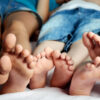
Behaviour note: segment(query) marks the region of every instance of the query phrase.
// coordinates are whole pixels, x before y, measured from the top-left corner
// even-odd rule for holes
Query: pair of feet
[[[83,42],[86,47],[88,50],[90,56],[93,61],[94,62],[89,63],[88,61],[87,63],[82,65],[77,68],[73,76],[71,83],[70,90],[70,94],[73,95],[90,95],[92,89],[94,85],[97,80],[100,80],[100,37],[97,35],[91,32],[87,32],[89,33],[84,33],[83,36]]]
[[[73,76],[73,78],[72,75],[74,71],[73,61],[71,59],[66,53],[61,53],[58,51],[53,51],[52,49],[48,48],[47,47],[44,51],[37,55],[37,62],[35,66],[37,66],[37,72],[35,69],[35,72],[32,78],[31,79],[30,84],[30,88],[36,88],[43,87],[45,85],[46,77],[47,72],[55,65],[55,68],[52,79],[51,80],[51,86],[60,87],[62,87],[66,85],[71,79],[71,76],[72,78],[72,79],[69,92],[71,96],[72,95],[89,95],[94,84],[100,77],[99,72],[100,74],[100,57],[97,56],[100,56],[100,37],[91,32],[88,33],[84,33],[83,38],[84,45],[86,46],[89,52],[90,56],[93,60],[93,62],[89,63],[79,66],[77,70],[75,72]]]
[[[34,61],[33,57],[28,50],[22,49],[24,48],[20,45],[16,45],[16,39],[15,35],[11,34],[8,34],[5,39],[4,41],[3,50],[3,55],[0,60],[0,85],[3,84],[2,87],[2,89],[0,91],[1,94],[5,93],[9,93],[16,92],[24,91],[29,82],[31,77],[32,77],[34,69]]]

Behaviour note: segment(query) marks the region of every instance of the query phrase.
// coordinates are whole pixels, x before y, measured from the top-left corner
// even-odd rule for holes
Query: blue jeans
[[[99,34],[100,30],[100,11],[92,10],[93,9],[78,8],[74,8],[76,9],[68,10],[60,11],[53,14],[48,21],[42,28],[39,36],[38,43],[39,44],[44,41],[49,40],[54,40],[62,42],[66,43],[65,44],[64,51],[68,51],[68,50],[72,43],[76,42],[76,41],[81,39],[84,32],[93,32]]]

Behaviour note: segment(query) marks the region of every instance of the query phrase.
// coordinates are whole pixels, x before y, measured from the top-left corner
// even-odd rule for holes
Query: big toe
[[[7,35],[4,41],[4,50],[8,52],[12,50],[15,46],[16,42],[16,36],[13,34],[11,33]]]
[[[88,33],[87,32],[83,34],[83,42],[85,46],[89,49],[90,48],[92,48],[91,40],[89,39],[87,35]]]

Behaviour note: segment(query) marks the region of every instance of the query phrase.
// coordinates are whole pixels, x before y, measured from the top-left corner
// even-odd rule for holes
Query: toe
[[[46,53],[44,51],[40,53],[41,57],[45,57]]]
[[[92,32],[88,32],[87,36],[92,39],[94,35],[94,33]]]
[[[84,44],[88,49],[93,48],[92,41],[88,36],[88,33],[84,33],[83,36],[83,42]]]
[[[67,61],[67,63],[69,66],[73,65],[73,61],[72,60],[68,60],[70,61]]]
[[[61,55],[60,51],[54,50],[52,53],[53,60],[54,59],[58,59]]]
[[[22,45],[18,44],[17,44],[15,48],[15,54],[18,55],[23,51],[23,49]]]
[[[16,41],[16,36],[13,34],[11,33],[7,35],[4,41],[4,50],[8,52],[9,52],[15,47]]]
[[[100,46],[100,36],[99,36],[95,34],[94,33],[93,40],[97,42],[97,44],[99,44]]]
[[[27,50],[25,49],[21,52],[21,56],[24,58],[28,57],[30,54],[31,53]]]
[[[66,58],[67,53],[66,55],[66,53],[62,53],[60,57],[61,57],[61,59],[65,60]]]
[[[46,57],[49,58],[51,57],[51,54],[53,50],[50,48],[48,47],[44,49],[45,53],[46,53]]]
[[[87,68],[90,72],[91,71],[95,68],[94,64],[90,63],[89,63],[87,64],[86,65],[86,70]]]
[[[11,61],[9,57],[5,55],[6,56],[1,57],[0,64],[1,64],[0,68],[1,66],[0,70],[1,68],[1,73],[5,74],[6,73],[10,72],[12,65]]]
[[[30,70],[31,69],[34,69],[35,65],[36,67],[36,62],[31,62],[29,65]]]
[[[40,53],[35,56],[39,59],[41,59],[41,57],[42,57]]]
[[[34,59],[32,55],[29,55],[26,59],[26,61],[28,64],[31,63]]]
[[[70,61],[71,59],[71,57],[67,55],[66,56],[66,61]]]
[[[96,66],[100,66],[100,57],[96,57],[94,61],[94,63]]]
[[[70,66],[67,68],[71,71],[73,71],[75,69],[74,66]]]

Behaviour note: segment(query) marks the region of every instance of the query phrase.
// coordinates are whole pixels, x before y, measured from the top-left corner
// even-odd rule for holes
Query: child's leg
[[[11,14],[5,19],[4,23],[4,27],[3,40],[4,40],[7,34],[11,33],[15,34],[17,39],[17,43],[21,44],[23,47],[24,48],[29,50],[30,51],[31,51],[30,42],[29,44],[29,39],[31,35],[38,27],[38,23],[35,16],[31,13],[29,12],[19,11],[21,12],[16,12]]]
[[[86,32],[88,33],[84,33],[83,38],[83,42],[84,44],[87,48],[91,58],[94,60],[97,56],[100,56],[100,36],[98,36],[98,35],[91,32]]]
[[[55,41],[46,41],[42,42],[39,46],[37,46],[33,52],[34,55],[36,55],[40,53],[47,47],[49,47],[53,49],[53,50],[57,50],[62,51],[64,47],[65,44],[63,42]]]
[[[12,68],[9,72],[9,77],[6,83],[5,84],[4,83],[0,92],[1,94],[6,93],[19,92],[24,91],[29,82],[31,77],[32,77],[34,69],[33,71],[33,68],[35,63],[33,59],[33,58],[32,54],[31,56],[28,50],[22,49],[24,48],[20,45],[15,45],[16,43],[16,38],[14,34],[8,34],[5,38],[4,45],[6,44],[5,55],[9,56],[11,60]],[[11,46],[7,43],[10,43],[13,42],[15,43]],[[3,64],[6,66],[8,65],[4,64],[4,62],[3,61],[2,66]],[[10,51],[9,52],[7,51],[6,53],[6,49]],[[2,62],[2,59],[1,60]],[[7,64],[7,61],[6,62]]]
[[[35,50],[34,53],[35,55],[39,53],[44,50],[45,47],[50,47],[54,52],[51,52],[50,55],[52,55],[51,58],[53,55],[53,61],[55,65],[55,71],[51,81],[51,85],[54,86],[59,86],[61,87],[67,83],[71,78],[73,71],[74,68],[72,68],[72,61],[69,56],[65,53],[59,53],[56,51],[53,50],[55,50],[62,51],[65,45],[64,43],[70,42],[69,39],[69,38],[72,39],[72,34],[71,34],[74,29],[74,25],[73,25],[75,21],[75,20],[71,23],[68,18],[67,20],[66,18],[68,15],[64,12],[60,12],[62,13],[57,13],[57,16],[56,14],[52,16],[49,20],[43,27],[40,33],[39,40],[39,42],[43,41],[42,42]],[[81,55],[79,55],[75,52],[78,52],[78,53],[82,51],[80,48],[79,51],[76,50],[78,50],[79,43],[77,43],[77,46],[72,45],[74,46],[71,47],[77,49],[75,50],[77,51],[71,50],[69,53],[70,53],[72,57],[73,55],[73,51],[74,51],[74,56],[76,56],[72,59],[76,61],[75,62],[76,65],[81,62],[80,61],[84,60],[87,55],[84,55],[81,60],[80,58],[78,63],[76,59],[77,57],[81,58]],[[33,79],[39,79],[37,78],[33,78],[38,76],[38,74],[37,74],[33,76],[31,80],[30,86],[31,88],[35,88],[35,85],[31,85],[34,83],[35,84],[40,83],[37,81]],[[43,81],[43,82],[47,81],[45,79],[47,78],[42,78],[47,76],[45,75],[41,78],[46,81]],[[45,71],[44,65],[41,64],[42,67]],[[58,76],[59,72],[61,77]],[[65,59],[67,56],[68,58],[69,59]],[[69,76],[67,77],[62,77],[64,76]],[[45,84],[44,82],[43,84],[42,87]],[[57,41],[58,39],[59,41],[58,43]],[[45,60],[46,64],[49,64],[46,62]],[[40,86],[38,87],[41,87],[41,83]],[[54,39],[55,41],[53,41]],[[58,20],[60,21],[57,21]],[[67,28],[68,27],[70,28]],[[46,42],[43,42],[44,41]],[[64,80],[61,80],[62,79]]]
[[[100,57],[96,57],[93,62],[89,63],[90,62],[86,62],[78,67],[75,72],[72,78],[72,79],[69,92],[70,92],[70,95],[90,95],[92,89],[96,81],[99,80],[100,76]]]

